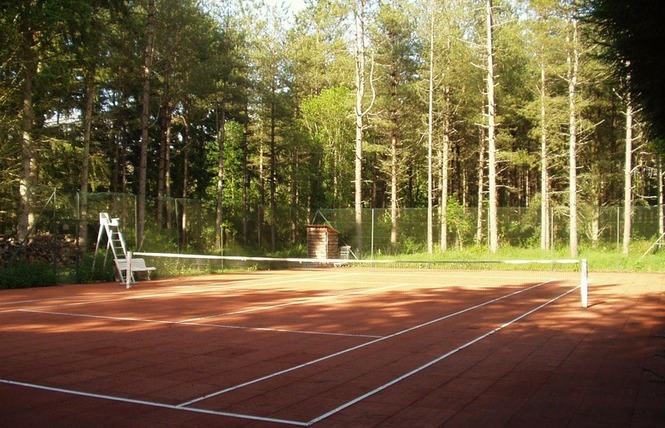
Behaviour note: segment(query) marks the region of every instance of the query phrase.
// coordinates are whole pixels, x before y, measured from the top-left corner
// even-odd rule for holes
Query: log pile
[[[31,263],[38,262],[53,264],[55,259],[58,267],[75,266],[77,261],[80,257],[81,252],[75,237],[68,235],[60,235],[54,236],[50,234],[41,234],[30,238],[24,247],[20,249],[15,260]],[[4,263],[9,262],[20,246],[20,241],[12,237],[0,235],[0,260]]]

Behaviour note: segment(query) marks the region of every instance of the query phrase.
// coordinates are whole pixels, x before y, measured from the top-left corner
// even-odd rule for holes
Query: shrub
[[[0,288],[5,289],[10,289],[25,288],[41,286],[51,286],[56,284],[56,273],[52,265],[41,262],[19,262],[11,265],[6,265],[0,268]]]

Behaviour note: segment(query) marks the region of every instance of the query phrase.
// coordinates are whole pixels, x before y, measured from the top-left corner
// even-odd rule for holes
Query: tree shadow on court
[[[400,284],[368,277],[364,286],[263,276],[270,283],[256,284],[257,274],[230,278],[208,277],[139,283],[134,289],[92,293],[83,288],[61,288],[61,297],[52,290],[43,300],[36,291],[12,304],[10,294],[0,294],[1,380],[26,383],[34,387],[3,384],[3,418],[27,416],[45,421],[65,403],[73,408],[60,410],[74,419],[94,414],[118,423],[130,421],[129,412],[117,412],[117,402],[106,400],[89,404],[64,393],[37,410],[29,404],[32,396],[43,396],[45,387],[173,405],[213,393],[218,395],[192,405],[215,411],[307,421],[378,389],[365,399],[326,418],[329,426],[356,418],[370,425],[389,420],[398,425],[418,415],[433,424],[485,424],[492,419],[498,425],[592,421],[611,424],[664,423],[662,408],[654,397],[663,396],[665,369],[665,299],[662,288],[649,276],[627,286],[606,275],[591,286],[590,307],[583,309],[576,291],[549,303],[570,285],[554,282],[506,297],[534,282],[518,280],[497,285],[438,286],[434,283]],[[124,403],[141,417],[167,421],[175,410]],[[197,414],[187,413],[183,427],[201,420]]]

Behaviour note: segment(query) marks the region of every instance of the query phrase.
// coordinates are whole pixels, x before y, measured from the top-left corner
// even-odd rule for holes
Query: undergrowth
[[[43,262],[16,262],[10,265],[4,264],[0,266],[0,289],[23,288],[71,283],[105,282],[114,280],[113,261],[99,256],[95,261],[91,255],[82,259],[77,267],[57,268],[50,264]],[[578,256],[574,259],[586,259],[591,272],[620,272],[665,273],[665,249],[653,248],[650,242],[634,242],[628,255],[622,254],[618,248],[601,248],[581,247]],[[422,251],[399,255],[364,254],[362,258],[426,261],[443,260],[449,261],[482,260],[555,260],[572,258],[567,248],[558,248],[554,250],[547,250],[511,247],[500,248],[497,253],[492,253],[484,246],[472,246],[462,249],[435,250],[432,254]],[[158,268],[151,277],[165,277],[211,273],[242,269],[247,270],[256,270],[282,267],[281,265],[262,263],[237,263],[215,260],[180,260],[176,258],[151,258],[149,264]],[[301,245],[287,250],[266,254],[270,257],[307,257],[307,249]],[[248,251],[243,254],[233,254],[250,256],[259,255],[252,251]]]

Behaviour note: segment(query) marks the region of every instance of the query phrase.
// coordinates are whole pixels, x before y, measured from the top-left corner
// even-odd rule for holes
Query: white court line
[[[374,335],[357,334],[334,332],[327,332],[300,330],[281,329],[262,327],[240,326],[210,323],[199,323],[185,320],[185,321],[158,320],[129,317],[118,317],[60,312],[54,311],[47,311],[31,309],[17,309],[16,312],[37,313],[42,314],[74,317],[100,319],[115,321],[123,321],[172,325],[199,326],[229,329],[277,332],[329,336],[353,337],[366,338],[376,338],[382,336]]]
[[[548,280],[513,292],[443,316],[379,338],[309,361],[274,373],[257,378],[208,394],[190,400],[177,405],[180,407],[184,407],[257,383],[270,379],[310,366],[371,345],[390,339],[462,314],[497,302],[544,285],[555,280]]]
[[[19,305],[19,304],[32,303],[46,302],[56,300],[68,300],[81,299],[83,296],[64,296],[62,297],[57,297],[36,299],[24,300],[12,301],[0,302],[0,306]],[[116,292],[111,292],[99,293],[87,295],[84,297],[106,296],[116,294],[122,294],[124,291],[118,291]],[[10,311],[14,309],[9,309]]]
[[[286,332],[301,334],[323,335],[368,338],[379,338],[379,335],[369,335],[334,332],[322,332],[295,330],[238,326],[210,323],[203,323],[197,322],[202,320],[246,313],[270,310],[283,307],[305,304],[315,301],[321,301],[362,294],[369,294],[395,288],[404,287],[403,283],[389,286],[351,291],[347,293],[338,293],[310,298],[305,298],[279,304],[262,306],[243,310],[203,316],[177,321],[144,319],[131,317],[117,317],[70,313],[32,309],[16,309],[16,311],[78,317],[124,321],[201,326],[211,326],[221,328],[228,328],[263,331]],[[119,299],[109,299],[101,301],[68,303],[64,305],[50,305],[43,308],[78,306],[95,303],[114,302]],[[158,297],[171,294],[160,293],[156,294],[129,297],[119,300],[128,300]],[[285,282],[291,283],[295,281],[280,281],[271,282],[275,284]],[[192,293],[199,293],[203,291],[193,289]],[[224,287],[225,291],[232,287]],[[306,279],[301,279],[297,281],[306,281]],[[249,290],[256,289],[249,286]],[[242,287],[247,283],[243,282]]]
[[[260,287],[250,285],[255,282],[267,285],[274,285],[283,283],[302,282],[308,281],[309,274],[307,278],[267,281],[263,278],[245,279],[239,279],[217,284],[214,289],[210,289],[210,285],[203,285],[193,284],[184,286],[180,285],[173,285],[168,287],[174,287],[187,288],[187,291],[181,291],[165,292],[127,296],[128,293],[126,290],[115,292],[93,294],[85,297],[123,295],[127,297],[120,298],[108,298],[101,300],[92,300],[79,301],[71,303],[56,303],[49,305],[42,306],[43,309],[77,306],[82,306],[92,304],[132,300],[149,299],[159,297],[178,295],[185,295],[217,292],[220,288],[222,291],[231,290],[236,290],[245,288],[249,290],[261,290]],[[26,301],[10,302],[4,303],[5,305],[21,303],[30,303],[47,302],[55,300],[68,300],[79,299],[82,297],[68,297],[41,299]],[[0,312],[12,312],[21,308],[11,308]],[[313,277],[320,277],[320,274],[312,274]],[[194,287],[205,287],[204,289]]]
[[[408,372],[403,375],[372,390],[309,421],[306,425],[310,426],[339,412],[406,379],[409,377],[422,371],[460,351],[473,345],[479,342],[543,308],[578,289],[579,287],[567,291],[540,305],[485,333],[466,343]]]
[[[90,393],[82,391],[53,387],[23,382],[11,381],[13,380],[0,379],[0,383],[42,390],[86,397],[148,406],[173,410],[183,410],[198,413],[231,417],[264,422],[280,423],[298,426],[307,426],[307,423],[293,420],[272,418],[246,414],[225,412],[193,407],[183,408],[173,405],[164,403],[134,399],[110,395]]]
[[[278,419],[246,414],[225,412],[194,407],[190,404],[267,379],[361,348],[435,323],[473,310],[541,286],[549,283],[554,280],[549,280],[505,295],[401,331],[386,337],[368,342],[292,368],[242,384],[180,404],[175,405],[157,402],[140,400],[110,395],[89,393],[82,391],[51,387],[43,385],[0,379],[0,383],[68,394],[155,407],[176,410],[181,410],[199,413],[268,422],[280,423],[297,426],[310,426],[339,412],[403,380],[482,340],[574,291],[579,287],[568,291],[496,328],[437,358],[385,384],[309,421],[305,422],[286,419]]]
[[[327,300],[362,294],[369,294],[395,288],[404,287],[404,284],[396,284],[393,285],[375,288],[350,291],[351,292],[330,294],[309,298],[303,298],[284,303],[262,306],[235,311],[188,319],[184,320],[184,322],[196,321],[204,319],[228,316],[248,313],[275,309],[283,307],[296,305],[318,301]]]

